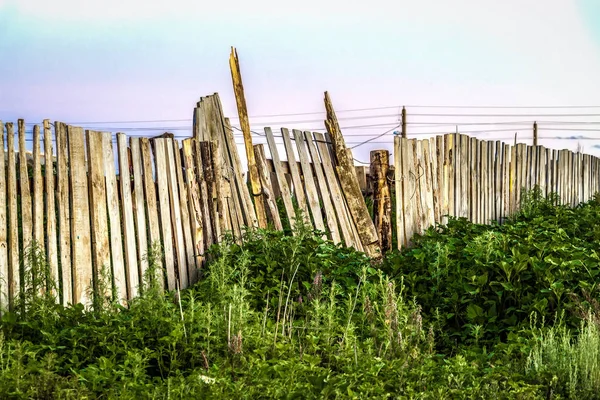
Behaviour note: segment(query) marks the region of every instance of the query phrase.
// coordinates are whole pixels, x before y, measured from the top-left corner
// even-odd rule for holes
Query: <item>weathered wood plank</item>
[[[293,130],[295,140],[299,158],[302,167],[303,179],[309,206],[315,228],[320,231],[326,232],[321,209],[320,207],[319,200],[312,169],[308,156],[304,141],[304,136],[300,130]]]
[[[89,289],[93,283],[92,253],[91,242],[89,197],[85,151],[84,133],[82,128],[67,126],[70,166],[71,210],[71,238],[73,270],[73,301],[87,306],[91,305],[92,299],[89,295]]]
[[[347,247],[353,247],[359,250],[362,249],[362,245],[352,229],[353,223],[347,211],[345,200],[343,196],[339,181],[337,176],[331,159],[331,155],[324,136],[322,133],[314,133],[316,143],[323,165],[325,177],[332,197],[334,208],[341,230],[341,235]]]
[[[374,180],[373,201],[373,205],[375,225],[379,238],[382,255],[392,249],[392,230],[391,211],[392,209],[390,191],[387,179],[387,175],[389,167],[389,152],[386,150],[378,150],[370,152],[370,172]]]
[[[394,136],[394,170],[395,176],[394,180],[395,187],[396,209],[396,218],[397,244],[397,249],[401,249],[407,245],[407,241],[405,231],[404,194],[404,173],[403,169],[402,142],[401,138],[398,136]],[[445,193],[443,195],[445,199]]]
[[[318,151],[313,141],[312,133],[305,130],[304,135],[311,159],[321,196],[321,199],[325,213],[326,223],[332,238],[333,242],[337,244],[341,241],[340,231],[339,233],[338,223],[332,202],[331,195],[326,182],[324,174],[323,167]]]
[[[185,243],[181,213],[181,207],[179,199],[179,194],[176,170],[176,164],[173,149],[173,139],[166,139],[167,169],[167,174],[169,185],[169,199],[170,203],[172,228],[174,233],[175,250],[177,257],[177,262],[179,283],[181,288],[185,288],[189,286],[188,274],[187,257],[185,247]]]
[[[478,175],[479,169],[477,165],[478,141],[476,138],[471,138],[470,155],[469,166],[470,164],[470,220],[475,223],[479,223],[479,198]]]
[[[228,178],[227,187],[230,194],[228,201],[228,206],[230,210],[232,226],[234,237],[238,243],[241,243],[243,233],[242,231],[244,226],[251,226],[252,222],[249,218],[251,217],[246,209],[253,210],[253,207],[246,207],[246,204],[251,204],[249,193],[246,185],[239,185],[244,182],[241,177],[241,163],[233,161],[237,158],[237,146],[233,137],[232,129],[228,118],[224,118],[224,133],[227,152],[226,156],[228,172]],[[238,176],[241,181],[242,182],[238,182]],[[245,202],[247,197],[248,203]]]
[[[153,176],[151,143],[148,138],[141,138],[140,143],[142,160],[144,188],[148,222],[149,245],[154,249],[154,245],[158,245],[162,248],[161,244],[160,229],[160,222],[158,212],[158,208],[156,191],[156,187]],[[157,277],[159,286],[164,289],[164,279],[163,274],[164,266],[162,262],[162,257],[156,257]]]
[[[496,221],[499,221],[501,217],[502,199],[502,153],[502,146],[500,141],[495,141],[494,152],[494,171],[495,175],[494,180],[494,187],[495,191],[494,196],[494,206],[492,218]]]
[[[30,183],[27,163],[25,129],[25,123],[23,119],[18,119],[18,126],[19,150],[18,158],[19,160],[19,186],[21,206],[21,220],[22,246],[23,252],[20,257],[24,257],[25,252],[29,247],[33,238],[32,204]]]
[[[226,142],[229,148],[229,153],[233,170],[235,187],[237,187],[237,195],[239,198],[240,207],[243,212],[243,221],[247,227],[257,227],[258,223],[256,213],[253,204],[251,196],[245,181],[242,176],[241,165],[237,147],[229,121],[229,119],[225,118],[225,132]]]
[[[436,176],[434,182],[435,207],[436,223],[442,223],[443,214],[443,200],[442,200],[444,184],[444,160],[443,137],[439,135],[435,137],[435,152],[432,151],[432,154],[435,158],[435,172]]]
[[[423,206],[423,211],[424,223],[422,228],[423,232],[431,226],[435,225],[435,221],[433,201],[433,187],[431,166],[432,162],[431,163],[430,142],[426,138],[425,140],[420,141],[422,148],[422,161],[421,184],[424,189],[422,192],[423,196],[422,202]]]
[[[183,155],[183,163],[185,167],[186,174],[188,201],[189,207],[193,248],[195,255],[196,270],[190,272],[189,278],[191,284],[195,283],[199,278],[199,271],[203,264],[205,251],[204,242],[204,229],[201,196],[196,173],[195,146],[195,139],[186,139],[182,141]]]
[[[176,289],[175,264],[173,242],[173,233],[171,221],[171,207],[169,199],[169,189],[168,172],[166,150],[166,139],[154,139],[156,175],[158,190],[158,199],[159,203],[161,227],[163,242],[164,260],[167,282],[167,289],[172,290]]]
[[[8,236],[7,193],[7,177],[5,176],[6,168],[5,151],[4,126],[2,121],[0,121],[0,208],[0,316],[4,311],[9,310],[10,306],[9,299],[9,270],[8,247]]]
[[[405,138],[401,138],[400,146],[401,150],[403,197],[404,210],[403,210],[405,230],[405,247],[410,245],[415,229],[415,222],[416,212],[413,199],[416,191],[415,182],[415,176],[414,171],[412,142]]]
[[[60,288],[61,284],[59,280],[60,278],[58,258],[57,228],[55,200],[55,187],[52,134],[50,126],[50,120],[43,120],[44,138],[44,163],[45,167],[44,180],[44,186],[46,195],[45,200],[45,207],[44,209],[46,218],[45,235],[47,244],[46,249],[46,255],[50,270],[51,278],[55,285],[57,290],[54,294],[56,299],[59,300]]]
[[[108,210],[107,214],[110,228],[110,239],[112,270],[112,274],[116,296],[118,301],[124,306],[127,301],[127,282],[122,238],[121,217],[121,207],[119,199],[119,191],[117,185],[117,179],[114,152],[112,140],[112,134],[108,132],[102,132],[102,141],[103,167],[105,175],[104,180]]]
[[[89,130],[86,131],[89,187],[89,200],[91,223],[90,222],[91,232],[92,259],[94,279],[97,282],[98,277],[105,271],[110,271],[111,266],[108,224],[107,203],[105,177],[103,153],[103,133]],[[106,288],[107,292],[97,294],[103,297],[110,294],[110,288]]]
[[[501,211],[501,218],[507,217],[510,213],[510,153],[511,155],[510,145],[504,143],[503,148],[503,172],[502,193],[503,199]]]
[[[127,136],[123,133],[117,133],[118,163],[119,161],[119,180],[121,200],[124,251],[125,267],[127,283],[128,300],[138,296],[139,292],[140,274],[137,254],[133,204],[131,189],[131,167],[129,161],[129,154],[127,144]]]
[[[69,170],[70,167],[68,149],[67,126],[63,123],[59,122],[55,122],[55,131],[57,147],[57,196],[58,218],[58,239],[59,261],[62,277],[61,288],[62,305],[74,304],[73,291],[73,277],[71,243],[71,220],[70,197]]]
[[[261,194],[260,179],[256,165],[248,116],[239,62],[236,49],[232,48],[229,62],[231,71],[234,90],[240,123],[244,138],[245,147],[248,163],[248,167],[250,182],[255,202],[256,212],[259,227],[263,228],[267,228],[266,212]]]
[[[21,290],[20,270],[19,249],[18,226],[17,191],[17,175],[15,149],[15,137],[13,123],[6,123],[7,137],[7,148],[8,152],[7,157],[8,164],[7,169],[7,198],[8,230],[7,234],[8,244],[8,286],[9,308],[13,309]]]
[[[465,218],[469,218],[469,188],[470,184],[469,173],[469,145],[470,141],[468,136],[461,134],[460,137],[461,164],[461,200],[460,204],[461,208],[461,212],[460,215]]]
[[[216,205],[217,215],[217,222],[218,232],[217,237],[221,240],[223,235],[224,235],[231,230],[230,220],[228,218],[229,216],[225,207],[226,203],[223,180],[222,161],[220,142],[216,141],[212,141],[210,144],[211,149],[210,153],[212,157],[211,162],[213,174],[214,190],[214,201]],[[255,207],[259,209],[258,202],[260,201],[264,201],[264,197],[261,195],[256,197],[256,202]],[[263,216],[266,222],[266,212],[264,204],[261,209],[264,214]]]
[[[273,225],[274,229],[279,230],[283,230],[283,229],[272,187],[268,170],[264,149],[264,145],[258,144],[254,145],[254,149],[256,160],[256,164],[261,182],[262,191],[263,198],[265,202],[265,209],[267,210],[268,216]]]
[[[194,149],[196,164],[196,172],[199,189],[202,214],[203,218],[203,225],[204,247],[206,250],[214,243],[214,239],[213,235],[211,210],[209,206],[209,194],[205,177],[201,147],[201,144],[197,139],[194,143]],[[253,205],[248,208],[253,210]],[[251,202],[247,204],[251,204]]]
[[[278,151],[271,128],[266,127],[264,130],[275,171],[275,175],[284,205],[285,211],[289,221],[293,233],[295,234],[295,228],[294,230],[296,215],[292,200],[291,193],[284,173]]]
[[[210,235],[215,243],[219,241],[221,236],[220,232],[219,217],[217,202],[216,200],[218,195],[213,164],[213,157],[212,152],[214,147],[214,143],[206,141],[208,142],[200,142],[199,144],[204,181],[206,184],[207,192],[207,196],[206,196],[210,218],[206,220],[211,231]]]
[[[148,252],[148,243],[146,219],[146,208],[145,210],[146,201],[144,191],[144,185],[142,172],[143,166],[143,162],[141,154],[140,139],[131,137],[129,141],[131,153],[131,161],[133,165],[133,205],[135,229],[136,229],[138,263],[140,272],[139,279],[143,282],[148,266],[147,254]]]
[[[33,206],[33,237],[40,249],[45,253],[44,226],[44,191],[42,174],[41,169],[41,157],[40,134],[40,126],[36,124],[33,128],[33,190],[32,194]]]
[[[296,198],[299,209],[303,212],[303,217],[307,223],[308,223],[312,226],[310,215],[302,181],[298,167],[289,132],[286,128],[281,128],[281,131],[291,176],[293,184],[293,191]]]
[[[175,159],[175,167],[177,175],[177,179],[178,187],[181,218],[184,237],[186,259],[187,271],[187,286],[182,286],[182,288],[189,287],[191,283],[190,280],[190,276],[195,276],[197,267],[195,257],[195,248],[192,235],[187,188],[185,184],[184,173],[182,166],[180,152],[179,144],[177,140],[173,140],[173,151]]]

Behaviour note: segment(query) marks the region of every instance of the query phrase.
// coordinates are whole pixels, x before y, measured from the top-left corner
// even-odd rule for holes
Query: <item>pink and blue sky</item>
[[[189,120],[198,97],[219,91],[226,114],[238,123],[228,63],[230,45],[238,47],[250,116],[279,114],[323,112],[323,92],[328,89],[338,110],[407,105],[482,105],[505,106],[600,105],[600,2],[596,0],[509,0],[397,1],[309,0],[294,2],[260,0],[231,2],[122,0],[0,0],[0,119],[11,122],[21,117],[32,123],[47,118],[69,122],[103,122],[93,127],[178,127],[180,135],[187,135],[188,122],[124,124],[119,121]],[[408,107],[409,113],[560,114],[591,114],[584,117],[437,117],[413,117],[409,121],[427,123],[503,122],[539,120],[581,122],[595,122],[599,124],[572,125],[599,131],[561,131],[540,129],[540,137],[600,137],[599,109],[425,109]],[[339,114],[349,142],[357,142],[391,129],[397,122],[398,108]],[[250,119],[255,131],[266,125],[322,129],[323,114]],[[513,131],[482,133],[480,137],[505,138],[517,132],[525,138],[532,132],[527,124],[520,124]],[[368,149],[388,147],[392,137],[386,136],[358,149],[357,158],[368,158]],[[577,140],[541,140],[540,144],[556,147],[576,148]],[[408,133],[429,132],[456,128],[411,125]],[[595,141],[581,139],[586,152],[600,154]],[[513,128],[505,125],[481,125],[460,130]]]

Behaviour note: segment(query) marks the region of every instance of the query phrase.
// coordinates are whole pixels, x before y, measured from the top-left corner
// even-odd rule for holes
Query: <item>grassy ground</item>
[[[27,258],[26,292],[14,312],[3,314],[0,338],[0,398],[158,398],[432,398],[531,399],[600,398],[600,311],[597,282],[600,271],[600,200],[594,200],[573,209],[555,205],[555,201],[531,194],[525,201],[521,212],[502,225],[474,225],[465,220],[453,220],[416,238],[414,247],[376,262],[355,251],[328,242],[301,226],[294,237],[271,231],[249,231],[243,246],[228,242],[213,248],[201,283],[182,292],[161,293],[156,283],[155,257],[161,256],[158,248],[148,253],[151,267],[144,280],[141,296],[124,309],[109,298],[96,297],[93,309],[56,306],[49,295],[39,295],[48,275],[43,255],[33,248]]]

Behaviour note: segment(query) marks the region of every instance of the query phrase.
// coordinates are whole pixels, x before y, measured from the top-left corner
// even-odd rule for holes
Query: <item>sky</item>
[[[225,112],[236,126],[237,115],[228,60],[231,45],[238,49],[252,128],[258,133],[265,126],[323,130],[323,92],[329,91],[350,147],[383,134],[372,142],[355,148],[355,159],[368,161],[370,149],[390,148],[402,105],[407,105],[409,137],[460,130],[483,138],[508,139],[517,132],[520,140],[531,144],[531,122],[540,120],[540,143],[549,147],[575,149],[579,143],[587,153],[600,155],[600,142],[584,138],[600,137],[600,3],[596,0],[523,0],[489,1],[475,0],[315,1],[292,2],[261,0],[232,2],[121,0],[0,0],[0,120],[38,122],[45,118],[67,122],[94,122],[85,127],[128,132],[133,127],[171,130],[181,137],[189,136],[193,108],[199,97],[219,92]],[[464,106],[599,106],[595,108],[557,109],[531,109],[421,108],[434,105]],[[122,121],[150,121],[177,120],[166,122],[129,124]],[[555,129],[595,129],[599,131],[567,131]],[[488,117],[460,116],[455,114],[482,114]],[[580,123],[559,126],[556,121]],[[376,110],[345,111],[368,108]]]

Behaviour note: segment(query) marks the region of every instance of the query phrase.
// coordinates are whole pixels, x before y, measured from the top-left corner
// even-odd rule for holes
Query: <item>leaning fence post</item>
[[[376,150],[370,152],[370,173],[373,178],[373,199],[374,221],[382,253],[383,254],[392,248],[392,244],[391,205],[390,190],[387,180],[387,176],[389,168],[389,151],[385,150]]]

